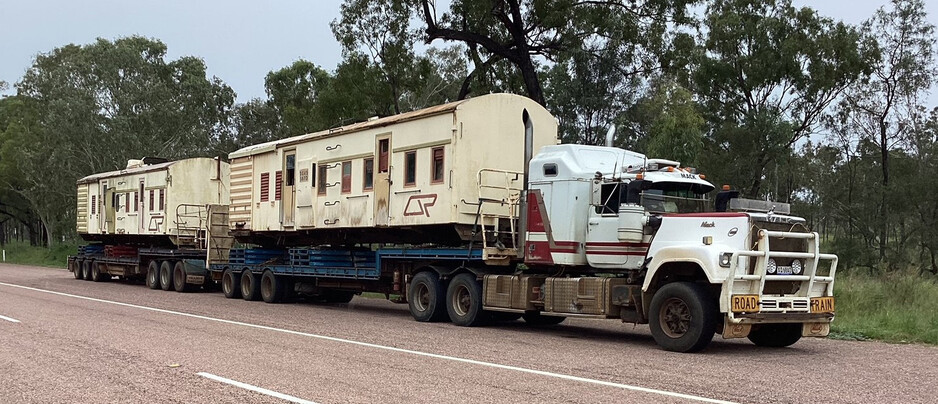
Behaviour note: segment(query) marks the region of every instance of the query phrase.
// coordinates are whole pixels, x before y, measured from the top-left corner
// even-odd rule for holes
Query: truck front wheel
[[[788,324],[763,324],[755,326],[748,336],[749,340],[758,346],[779,348],[789,346],[799,341],[802,336],[802,324],[798,323],[792,323]]]
[[[702,285],[688,282],[675,282],[664,285],[656,292],[651,302],[649,314],[649,323],[652,334],[657,344],[666,350],[680,352],[694,352],[699,351],[708,345],[712,339],[716,329],[718,313],[716,303]]]
[[[442,285],[438,277],[435,273],[429,271],[421,272],[414,276],[410,283],[407,297],[409,305],[410,311],[415,320],[422,322],[434,322],[444,320],[447,313],[445,306],[445,293]]]

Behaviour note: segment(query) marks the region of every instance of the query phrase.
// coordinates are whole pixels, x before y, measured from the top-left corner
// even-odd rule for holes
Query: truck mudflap
[[[826,336],[835,311],[833,292],[834,282],[838,259],[837,255],[820,253],[818,233],[781,232],[762,229],[758,231],[758,243],[754,250],[733,251],[730,258],[728,275],[723,282],[720,299],[720,310],[724,315],[723,338],[739,338],[747,336],[753,324],[774,323],[803,323],[803,336]],[[768,270],[769,261],[784,260],[804,260],[802,274],[778,274],[770,274]],[[807,252],[776,251],[771,249],[770,239],[805,239],[807,247]],[[767,282],[788,282],[795,286],[792,293],[765,293]],[[825,274],[819,274],[818,269],[822,261],[829,261],[829,271]],[[754,257],[755,265],[749,265]]]
[[[186,276],[186,283],[191,284],[200,285],[205,283],[209,276],[209,272],[205,265],[205,261],[196,259],[184,259],[182,261]]]

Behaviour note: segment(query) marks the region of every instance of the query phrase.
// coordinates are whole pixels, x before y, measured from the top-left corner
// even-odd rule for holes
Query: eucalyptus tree
[[[700,48],[690,57],[694,90],[702,102],[709,128],[705,166],[720,177],[740,185],[751,196],[762,196],[769,166],[788,156],[796,142],[818,131],[822,118],[830,106],[850,86],[870,72],[872,63],[877,54],[875,44],[854,27],[820,16],[813,9],[792,7],[790,0],[716,0],[709,4],[700,33]]]

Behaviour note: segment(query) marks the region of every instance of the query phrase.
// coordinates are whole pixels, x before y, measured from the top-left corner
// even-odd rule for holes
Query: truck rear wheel
[[[275,275],[270,269],[265,270],[260,280],[260,295],[264,302],[269,303],[279,303],[283,300],[284,290],[285,289],[284,284],[285,283],[283,278]]]
[[[747,338],[757,346],[778,348],[789,346],[799,341],[802,336],[802,324],[798,323],[791,323],[787,324],[763,324],[754,326]]]
[[[428,271],[417,273],[411,281],[407,295],[410,311],[415,320],[422,322],[434,322],[444,320],[447,313],[444,301],[446,297],[443,287],[438,277],[435,273]]]
[[[82,270],[83,260],[76,260],[72,266],[73,274],[74,278],[77,279],[81,280],[82,278]]]
[[[91,272],[91,280],[95,282],[100,282],[104,281],[110,277],[110,275],[106,274],[101,271],[101,264],[96,264],[92,265]]]
[[[173,279],[174,289],[178,292],[188,292],[190,288],[186,281],[186,274],[184,264],[181,260],[175,263],[173,271]]]
[[[482,309],[482,288],[480,282],[477,281],[474,274],[466,273],[458,275],[451,280],[447,289],[447,310],[451,321],[455,324],[461,326],[476,326],[485,323],[486,316]]]
[[[87,260],[88,261],[83,261],[81,269],[82,273],[82,279],[87,280],[91,280],[92,276],[91,272],[91,268],[93,264],[93,261]]]
[[[716,322],[718,313],[715,301],[702,285],[688,282],[675,282],[664,285],[656,292],[651,302],[649,314],[649,323],[652,334],[657,344],[666,350],[680,352],[694,352],[699,351],[708,345],[712,339],[716,329]]]
[[[147,273],[146,278],[146,285],[151,289],[160,289],[159,270],[159,264],[155,261],[150,261],[148,265]]]
[[[173,264],[169,261],[162,261],[160,268],[160,285],[162,290],[167,291],[171,290],[173,288],[172,281]]]
[[[257,275],[253,274],[250,270],[245,270],[241,275],[241,294],[244,300],[253,301],[259,300],[260,296],[260,283]]]
[[[222,286],[222,290],[226,298],[236,298],[241,297],[240,284],[240,275],[231,269],[230,268],[226,268],[223,273],[221,282]]]

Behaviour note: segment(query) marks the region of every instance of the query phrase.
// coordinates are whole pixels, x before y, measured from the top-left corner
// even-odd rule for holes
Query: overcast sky
[[[240,102],[264,95],[263,79],[268,72],[288,65],[300,58],[309,60],[332,72],[341,58],[340,48],[332,34],[328,24],[338,16],[340,0],[278,0],[266,2],[239,0],[159,0],[90,0],[86,1],[64,0],[9,0],[0,7],[0,79],[12,84],[19,80],[37,53],[46,52],[68,43],[87,44],[99,37],[112,39],[123,36],[138,35],[160,39],[167,44],[169,60],[190,54],[203,58],[211,74],[219,77],[236,91]],[[886,4],[887,0],[793,0],[797,6],[810,5],[822,14],[851,23],[858,23],[869,17],[879,7]],[[926,0],[926,6],[932,23],[938,25],[938,1]],[[938,106],[938,94],[931,94],[930,106]]]

